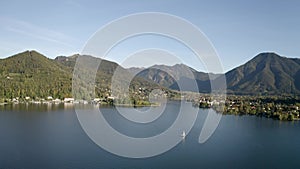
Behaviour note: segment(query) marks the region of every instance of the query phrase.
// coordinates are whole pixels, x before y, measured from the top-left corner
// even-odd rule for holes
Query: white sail
[[[186,134],[184,130],[181,135],[182,138],[185,138],[186,136]]]

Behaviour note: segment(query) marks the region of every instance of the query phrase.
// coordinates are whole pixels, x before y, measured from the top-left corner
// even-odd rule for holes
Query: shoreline
[[[144,104],[139,105],[129,104],[118,104],[100,103],[96,103],[84,101],[65,102],[61,101],[62,102],[47,101],[31,101],[27,102],[8,102],[0,103],[0,106],[9,105],[24,105],[28,104],[35,105],[57,105],[61,104],[68,105],[79,105],[77,104],[84,105],[90,105],[107,106],[125,107],[158,107],[162,105],[159,103],[152,103],[148,105],[149,104],[142,105]]]

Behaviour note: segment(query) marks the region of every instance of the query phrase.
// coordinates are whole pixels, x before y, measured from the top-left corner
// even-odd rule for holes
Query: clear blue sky
[[[111,21],[126,15],[139,12],[162,12],[172,14],[183,18],[189,21],[201,29],[210,40],[215,47],[223,64],[224,70],[227,71],[238,65],[242,64],[261,52],[272,51],[284,56],[293,57],[300,57],[300,1],[296,0],[256,0],[248,1],[234,0],[230,1],[220,0],[207,0],[203,1],[199,0],[121,0],[96,1],[64,0],[39,0],[35,1],[31,0],[1,0],[0,5],[0,58],[4,58],[19,52],[30,49],[36,50],[46,55],[47,57],[54,58],[59,55],[69,55],[80,52],[88,39],[100,28]],[[153,37],[145,37],[131,41],[135,46],[129,46],[112,54],[119,55],[132,53],[134,49],[140,49],[153,43]],[[184,49],[176,48],[177,52],[184,55],[188,59],[184,62],[199,70],[203,69],[188,61],[189,54],[184,52]],[[153,48],[167,47],[164,44],[154,43]],[[121,56],[116,56],[114,60],[118,62],[122,61]],[[143,43],[136,41],[140,39]]]

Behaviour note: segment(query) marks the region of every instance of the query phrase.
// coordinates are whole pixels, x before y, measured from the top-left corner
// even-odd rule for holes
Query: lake
[[[299,168],[300,144],[300,125],[299,121],[291,122],[285,122],[253,116],[235,116],[231,115],[223,116],[219,125],[215,132],[209,140],[203,144],[198,143],[199,134],[209,110],[200,109],[194,126],[186,138],[172,149],[160,155],[148,158],[134,159],[117,156],[106,151],[95,144],[86,134],[82,129],[72,105],[40,105],[20,104],[18,105],[4,105],[0,106],[0,168],[28,168],[32,169],[37,168],[49,169],[60,168],[68,168],[72,169],[79,168],[128,169],[164,169],[169,168],[173,169],[226,168]],[[111,107],[104,107],[100,109],[109,123],[117,130],[129,136],[140,137],[149,137],[162,132],[168,128],[177,117],[179,106],[178,102],[168,102],[166,110],[158,120],[148,124],[140,124],[128,122],[118,114],[115,108]],[[124,108],[130,111],[132,108]]]

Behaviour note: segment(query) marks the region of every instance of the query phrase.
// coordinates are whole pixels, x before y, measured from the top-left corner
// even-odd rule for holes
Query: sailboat
[[[182,131],[181,137],[184,139],[185,139],[186,135],[185,131]]]

